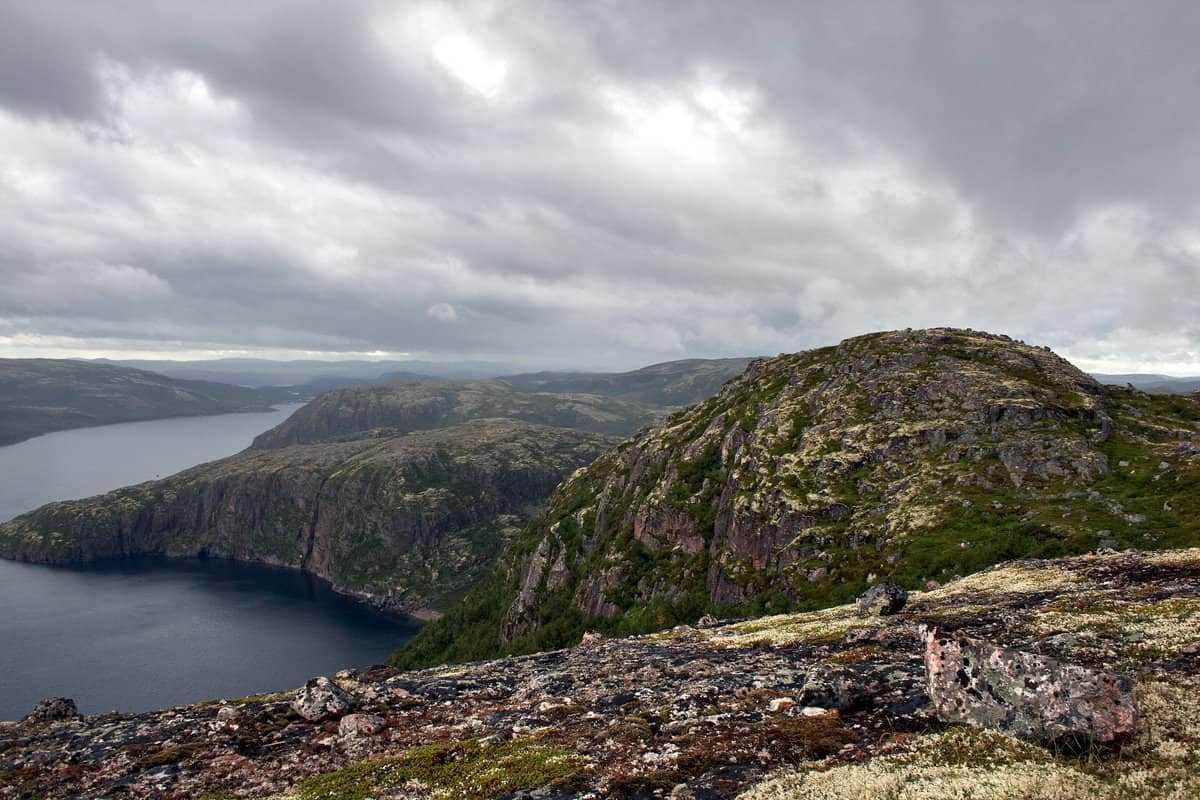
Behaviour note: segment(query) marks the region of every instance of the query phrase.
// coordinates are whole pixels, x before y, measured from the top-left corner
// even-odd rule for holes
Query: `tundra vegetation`
[[[962,799],[1186,800],[1200,792],[1200,549],[1010,562],[929,591],[910,592],[907,604],[893,615],[863,617],[854,605],[720,623],[707,620],[648,635],[612,639],[592,635],[572,649],[410,672],[383,666],[345,672],[289,692],[183,706],[144,714],[77,717],[69,704],[51,702],[22,722],[0,723],[0,798],[106,797],[306,800],[552,798],[843,798],[847,800],[940,796]],[[920,627],[931,626],[1074,668],[1126,675],[1138,720],[1117,739],[1089,741],[1086,717],[1078,741],[1021,739],[1011,732],[946,721],[931,702]],[[1016,683],[1046,689],[1013,716],[1050,713],[1065,686],[1032,669],[1013,676]]]

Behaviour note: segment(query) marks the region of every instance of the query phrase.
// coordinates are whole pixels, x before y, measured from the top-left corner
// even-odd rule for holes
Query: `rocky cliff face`
[[[454,425],[472,419],[502,417],[599,433],[626,435],[656,419],[656,409],[642,404],[590,394],[522,392],[501,381],[473,381],[465,382],[412,380],[356,387],[325,393],[305,406],[276,427],[256,437],[253,448],[266,449],[298,444],[359,437],[373,430],[377,435],[405,433]]]
[[[906,605],[887,616],[861,616],[856,606],[722,623],[711,620],[649,636],[610,640],[592,634],[576,648],[414,673],[379,666],[316,679],[299,689],[138,714],[79,717],[67,699],[45,700],[24,722],[0,723],[0,798],[131,797],[161,800],[251,798],[285,800],[518,800],[650,800],[782,800],[971,798],[975,800],[1186,800],[1200,795],[1200,549],[1010,563],[927,592],[910,592]]]
[[[492,652],[568,644],[587,626],[612,631],[647,630],[698,617],[702,612],[757,613],[823,605],[851,598],[872,581],[888,578],[910,588],[964,574],[1009,557],[1085,552],[1098,546],[1190,544],[1200,538],[1200,408],[1186,398],[1156,398],[1126,389],[1106,388],[1046,349],[970,330],[933,329],[875,334],[851,339],[833,347],[757,361],[712,399],[688,408],[609,452],[558,488],[547,513],[507,558],[496,580],[475,598],[478,607],[500,608]],[[454,613],[439,627],[425,631],[401,657],[408,664],[485,654],[476,641],[468,648],[454,633]],[[479,619],[479,610],[463,609],[462,618]]]
[[[89,499],[51,504],[0,526],[0,557],[38,562],[63,563],[139,554],[206,555],[297,567],[331,581],[337,589],[392,610],[421,614],[440,608],[462,594],[494,560],[496,554],[563,477],[592,460],[609,442],[603,436],[506,420],[477,420],[435,431],[246,452],[157,480]]]

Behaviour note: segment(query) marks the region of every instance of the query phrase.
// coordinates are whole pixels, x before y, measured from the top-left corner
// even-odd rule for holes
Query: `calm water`
[[[230,697],[293,687],[313,676],[381,662],[416,629],[389,620],[332,592],[327,585],[297,571],[245,565],[219,560],[136,559],[77,568],[55,568],[0,562],[0,719],[19,719],[43,696],[60,695],[74,698],[82,712],[137,711],[217,697]]]
[[[0,448],[0,522],[54,500],[85,498],[120,487],[165,476],[194,465],[233,454],[247,447],[255,436],[283,421],[302,404],[289,404],[268,412],[177,418],[119,424],[57,432]]]
[[[62,695],[74,698],[83,712],[137,711],[210,698],[236,696],[292,687],[313,676],[380,662],[416,629],[386,618],[333,593],[326,584],[295,571],[212,560],[139,559],[73,568],[52,568],[0,561],[0,720],[21,717],[43,696]],[[161,476],[242,450],[258,434],[286,418],[298,405],[271,412],[157,420],[59,432],[0,448],[0,520],[52,501],[84,497]]]

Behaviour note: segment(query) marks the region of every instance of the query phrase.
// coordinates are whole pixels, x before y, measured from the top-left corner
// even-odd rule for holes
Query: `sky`
[[[1090,371],[1200,374],[1200,5],[1193,2],[652,2],[359,2],[316,0],[213,2],[0,0],[0,356],[424,358],[483,359],[540,367],[627,368],[674,358],[789,353],[874,330],[949,325],[993,331],[1051,347]]]

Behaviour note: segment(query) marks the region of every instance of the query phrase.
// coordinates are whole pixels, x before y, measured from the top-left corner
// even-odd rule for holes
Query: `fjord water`
[[[248,446],[256,435],[283,421],[302,404],[284,404],[273,411],[162,419],[59,431],[0,448],[0,522],[53,501],[82,498],[177,472],[190,466],[234,454]]]
[[[377,614],[338,595],[324,583],[296,571],[210,560],[173,560],[147,558],[59,569],[0,561],[0,720],[21,717],[44,695],[74,697],[82,712],[135,711],[223,696],[234,696],[293,687],[311,676],[380,662],[416,629]],[[0,448],[0,521],[51,501],[83,497],[161,476],[244,449],[256,435],[285,419],[297,405],[270,412],[167,419],[58,432]]]
[[[137,711],[220,697],[231,697],[296,687],[312,676],[384,662],[390,652],[416,631],[334,593],[325,583],[295,570],[247,565],[221,560],[139,558],[72,568],[55,568],[0,561],[0,720],[21,718],[43,696],[61,695],[74,698],[82,712]]]

